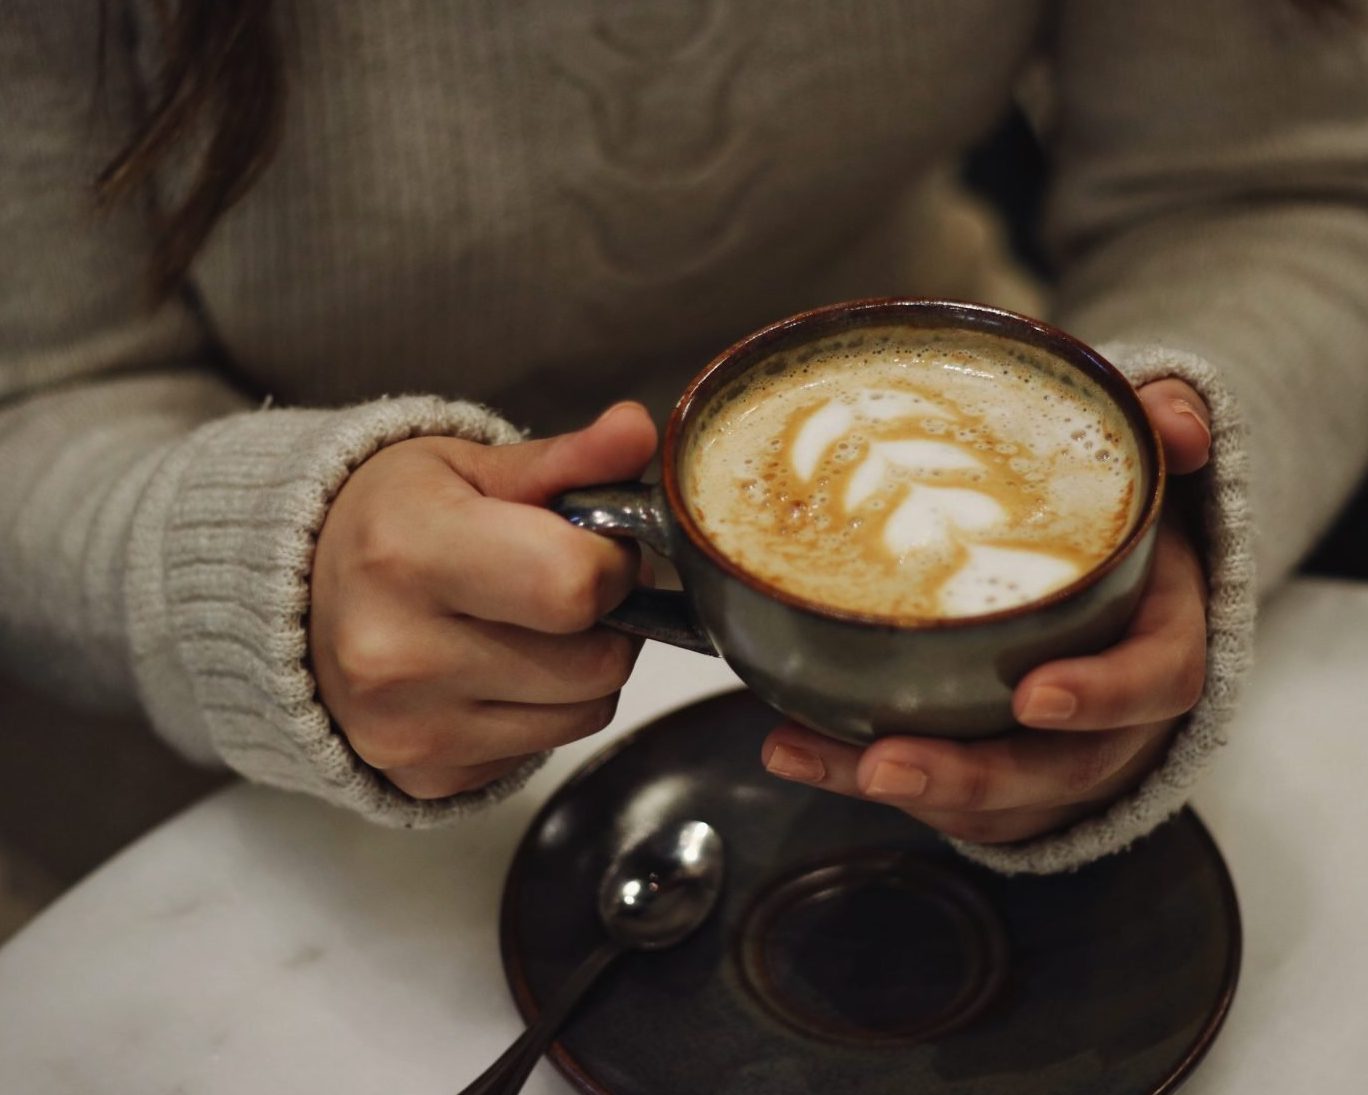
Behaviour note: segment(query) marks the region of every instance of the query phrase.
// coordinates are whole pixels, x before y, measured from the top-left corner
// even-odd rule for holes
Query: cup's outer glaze
[[[1051,659],[1098,652],[1120,639],[1142,590],[1155,532],[1152,525],[1121,564],[1067,598],[966,627],[905,627],[825,616],[775,599],[718,567],[683,536],[674,558],[701,629],[737,674],[760,698],[802,724],[857,745],[891,733],[970,738],[995,734],[1014,727],[1010,699],[1016,683],[1032,668]]]
[[[1021,676],[1046,660],[1098,652],[1119,640],[1144,588],[1153,552],[1164,485],[1163,450],[1134,390],[1118,371],[1080,341],[1038,321],[981,305],[916,299],[885,299],[833,305],[783,320],[738,342],[713,360],[692,383],[670,417],[664,445],[662,487],[649,496],[656,543],[671,557],[680,574],[695,635],[691,648],[702,649],[697,630],[759,697],[796,721],[857,745],[892,733],[964,738],[988,736],[1014,727],[1010,696]],[[1079,580],[1043,598],[1018,607],[979,616],[895,622],[848,613],[809,603],[746,573],[715,548],[693,520],[681,489],[681,466],[690,432],[721,385],[779,349],[857,327],[890,324],[934,328],[957,327],[1005,336],[1049,352],[1097,380],[1126,414],[1141,456],[1140,511],[1131,532],[1104,561]],[[633,521],[609,519],[586,525],[611,534],[632,534]]]

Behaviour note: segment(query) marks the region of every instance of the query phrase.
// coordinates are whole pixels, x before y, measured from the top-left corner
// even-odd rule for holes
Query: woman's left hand
[[[979,742],[891,736],[860,750],[788,722],[771,732],[762,748],[762,761],[772,774],[847,795],[888,803],[951,837],[982,843],[1016,842],[1058,829],[1101,809],[1131,789],[1162,762],[1179,721],[1198,701],[1205,681],[1206,585],[1202,565],[1190,540],[1177,521],[1166,518],[1159,532],[1151,576],[1127,633],[1117,645],[1097,655],[1056,661],[1037,667],[1018,683],[1013,699],[1015,717],[1026,728]],[[1184,382],[1170,378],[1145,385],[1139,394],[1161,437],[1170,473],[1187,474],[1206,465],[1210,447],[1209,412],[1200,397]]]

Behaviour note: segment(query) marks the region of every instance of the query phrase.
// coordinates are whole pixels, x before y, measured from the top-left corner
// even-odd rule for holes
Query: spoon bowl
[[[724,849],[718,833],[704,821],[691,820],[664,825],[626,848],[613,860],[598,888],[597,907],[607,938],[589,954],[514,1044],[459,1095],[514,1095],[521,1087],[577,1003],[606,968],[627,950],[659,950],[681,942],[708,918],[722,889]]]
[[[722,885],[723,867],[722,841],[716,831],[704,821],[688,821],[658,830],[619,855],[605,876],[598,897],[599,915],[610,935],[627,947],[652,951],[678,944],[704,920],[715,903]]]

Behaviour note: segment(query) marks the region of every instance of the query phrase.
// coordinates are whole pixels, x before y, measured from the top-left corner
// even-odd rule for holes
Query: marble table
[[[605,743],[602,737],[562,750],[522,796],[454,830],[432,833],[386,832],[310,800],[255,787],[232,786],[186,811],[108,863],[0,949],[0,1091],[7,1095],[301,1093],[455,1093],[521,1030],[498,963],[496,916],[505,866],[538,804],[574,766]],[[1362,1092],[1368,1072],[1368,794],[1368,585],[1302,579],[1269,605],[1261,624],[1258,665],[1230,749],[1196,804],[1225,851],[1240,895],[1246,932],[1242,979],[1227,1025],[1184,1095]],[[688,700],[735,686],[735,678],[717,661],[649,644],[608,737]],[[529,1095],[565,1095],[568,1085],[544,1062],[525,1088]]]

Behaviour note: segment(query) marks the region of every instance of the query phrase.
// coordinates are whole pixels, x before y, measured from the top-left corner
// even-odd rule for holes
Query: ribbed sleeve
[[[340,411],[262,409],[210,422],[164,454],[137,507],[130,544],[125,592],[134,669],[143,703],[160,732],[187,754],[221,758],[251,780],[312,793],[391,825],[429,824],[458,815],[472,804],[502,796],[525,780],[533,764],[479,792],[436,803],[408,799],[356,758],[321,706],[307,661],[306,619],[313,546],[329,504],[350,472],[379,448],[415,436],[444,433],[490,444],[517,440],[516,430],[480,407],[425,397],[380,400]]]

